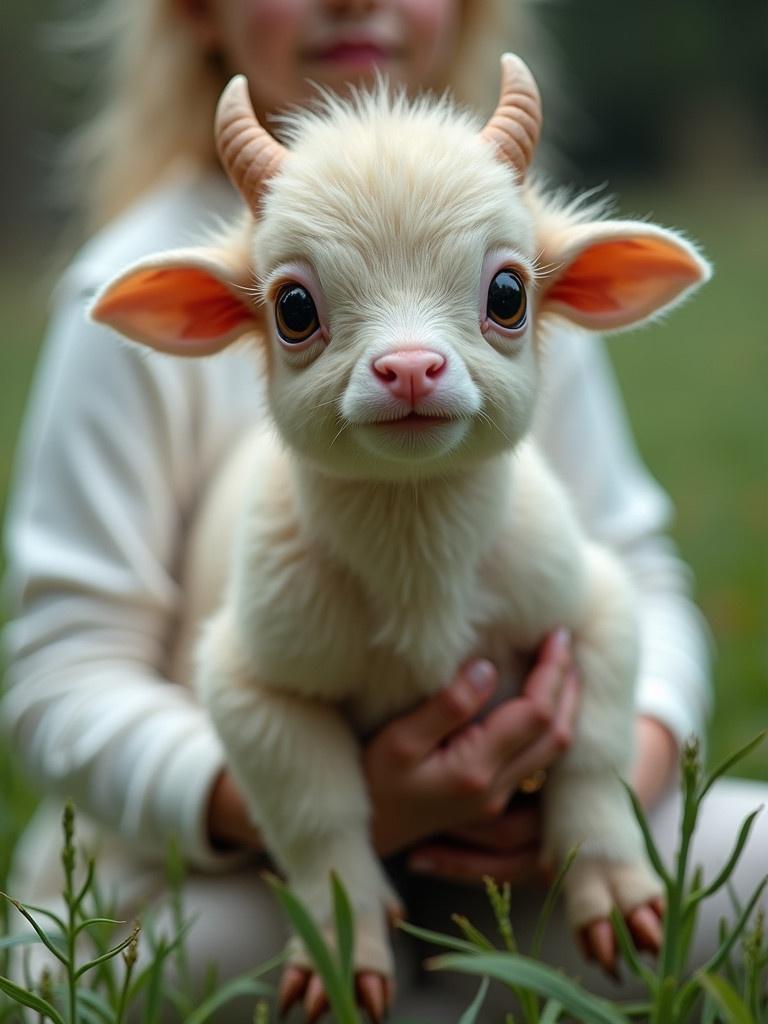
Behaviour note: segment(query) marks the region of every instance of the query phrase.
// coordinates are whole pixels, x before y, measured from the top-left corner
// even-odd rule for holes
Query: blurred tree
[[[743,158],[748,148],[754,161],[768,159],[768,135],[765,130],[768,105],[768,5],[762,0],[678,0],[649,0],[639,5],[606,0],[542,3],[540,12],[558,48],[558,54],[586,115],[569,134],[567,145],[583,177],[648,174],[666,168],[684,153],[689,142],[698,146],[708,141],[712,152],[734,145]],[[709,121],[710,111],[718,119]]]

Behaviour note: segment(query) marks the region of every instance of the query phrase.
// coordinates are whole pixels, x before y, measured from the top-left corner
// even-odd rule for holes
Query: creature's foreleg
[[[272,689],[254,680],[244,661],[229,609],[225,606],[208,625],[199,652],[198,688],[223,741],[232,772],[244,796],[252,820],[263,836],[267,848],[287,877],[291,886],[324,930],[331,936],[333,919],[330,874],[335,870],[348,892],[356,918],[355,967],[387,976],[393,971],[385,914],[397,902],[369,841],[369,802],[361,767],[359,745],[347,723],[331,705]],[[307,963],[299,947],[293,948],[294,963]]]

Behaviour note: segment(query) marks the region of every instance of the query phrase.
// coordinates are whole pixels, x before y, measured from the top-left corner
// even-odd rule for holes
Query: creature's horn
[[[482,137],[495,145],[500,155],[516,169],[519,179],[523,178],[532,159],[539,137],[542,119],[542,106],[538,88],[531,72],[525,63],[514,54],[508,53],[502,57],[502,82],[499,102],[495,112],[481,133]]]
[[[216,112],[215,125],[216,144],[223,165],[232,182],[241,193],[249,207],[254,213],[258,212],[259,200],[265,183],[278,172],[287,152],[259,123],[254,113],[245,76],[239,75],[231,79],[221,95]]]

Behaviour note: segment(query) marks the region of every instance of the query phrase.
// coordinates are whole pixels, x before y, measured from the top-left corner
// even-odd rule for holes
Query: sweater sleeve
[[[616,549],[634,578],[640,600],[641,662],[637,696],[637,712],[660,720],[680,742],[692,733],[704,738],[711,705],[710,656],[711,644],[707,625],[692,599],[692,577],[666,533],[672,518],[672,503],[639,459],[613,374],[601,341],[580,331],[564,328],[550,339],[545,377],[547,387],[534,430],[553,467],[569,489],[582,523],[590,536]]]
[[[193,490],[194,427],[187,367],[171,359],[149,356],[86,319],[87,289],[70,275],[61,293],[29,405],[17,458],[16,477],[6,526],[7,580],[12,613],[5,634],[9,686],[1,708],[4,726],[29,773],[45,790],[72,797],[83,810],[149,854],[163,856],[173,833],[190,862],[211,868],[223,860],[206,841],[205,816],[208,794],[225,761],[218,739],[190,689],[164,678],[164,665],[181,595],[175,578],[184,525]]]

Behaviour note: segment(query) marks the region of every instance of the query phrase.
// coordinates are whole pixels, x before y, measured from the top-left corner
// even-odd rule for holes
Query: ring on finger
[[[531,775],[526,777],[519,782],[518,790],[522,793],[528,795],[534,794],[540,791],[546,782],[547,774],[545,770],[541,769],[535,772]]]

